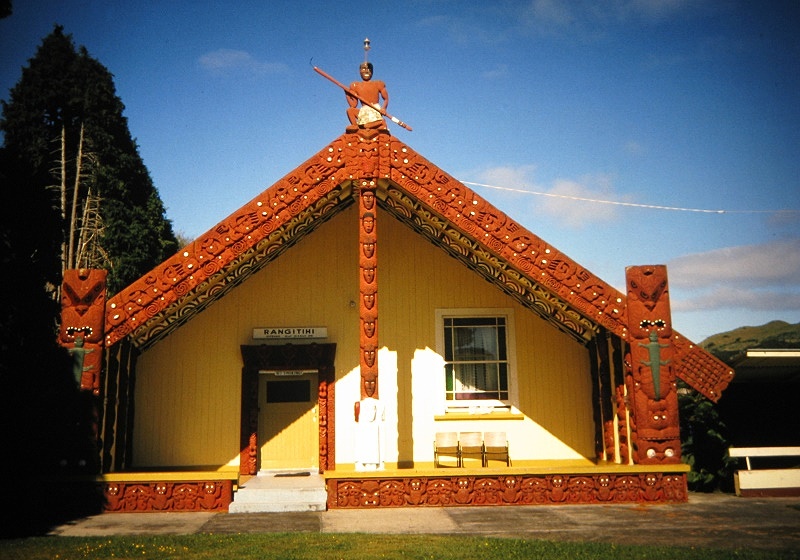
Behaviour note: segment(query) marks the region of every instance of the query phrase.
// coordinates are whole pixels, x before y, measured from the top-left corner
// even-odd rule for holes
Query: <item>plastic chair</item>
[[[489,459],[504,460],[507,466],[511,466],[511,461],[509,451],[509,444],[505,432],[486,432],[484,436],[483,466],[488,466]]]
[[[435,434],[434,449],[434,464],[435,468],[442,466],[440,463],[440,455],[444,455],[451,456],[456,458],[456,463],[455,467],[459,467],[461,463],[459,448],[458,434],[455,432],[438,432]]]
[[[481,466],[483,463],[483,440],[481,432],[461,432],[459,435],[459,441],[461,460],[461,466],[465,467],[464,456],[474,456],[481,460]]]

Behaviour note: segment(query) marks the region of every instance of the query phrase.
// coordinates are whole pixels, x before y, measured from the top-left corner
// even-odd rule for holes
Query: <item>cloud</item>
[[[536,183],[532,177],[536,167],[531,164],[521,166],[501,166],[488,169],[478,174],[481,182],[496,189],[521,194],[527,193],[536,198],[530,204],[534,211],[557,218],[561,225],[577,229],[581,229],[592,224],[614,222],[618,216],[618,207],[613,204],[607,204],[597,201],[606,201],[619,200],[619,196],[614,193],[611,178],[601,175],[584,177],[580,180],[564,179],[554,180],[549,186]]]
[[[483,72],[482,77],[490,80],[507,77],[510,74],[508,64],[502,63],[489,70]]]
[[[446,35],[454,44],[464,47],[471,45],[493,45],[505,42],[508,38],[488,29],[483,25],[486,20],[494,20],[501,16],[498,11],[489,3],[480,10],[481,16],[479,23],[475,23],[463,14],[449,15],[432,15],[421,18],[417,23],[418,27],[436,31],[437,35]]]
[[[450,17],[443,15],[435,15],[431,16],[427,16],[418,21],[418,25],[422,27],[433,27],[446,26],[451,21]]]
[[[574,3],[559,0],[533,0],[528,7],[528,17],[539,24],[546,25],[555,25],[559,27],[566,26],[574,22],[576,17],[573,13]]]
[[[624,144],[624,149],[625,153],[638,156],[643,154],[647,152],[647,148],[639,142],[631,140]]]
[[[479,173],[480,180],[489,184],[501,187],[506,187],[525,190],[533,190],[536,186],[530,177],[536,170],[536,165],[523,165],[521,166],[500,166],[491,168]]]
[[[693,3],[688,0],[628,0],[630,1],[617,2],[619,13],[622,16],[629,14],[636,18],[644,19],[652,21],[669,18],[690,8]]]
[[[721,284],[764,288],[782,286],[791,286],[800,287],[800,238],[778,240],[768,243],[723,248],[701,253],[692,254],[677,258],[668,263],[671,285],[682,288],[693,289],[720,286]]]
[[[697,0],[693,1],[687,0],[530,0],[523,8],[520,20],[526,28],[542,33],[551,34],[570,30],[594,36],[605,26],[615,24],[640,23],[656,23],[690,15],[708,3]]]
[[[615,205],[592,202],[588,200],[608,200],[612,198],[610,180],[603,177],[587,177],[581,182],[563,179],[556,180],[553,185],[547,192],[551,195],[543,199],[539,206],[546,214],[557,217],[563,224],[575,228],[581,228],[592,224],[614,222],[619,214]]]
[[[254,74],[268,74],[284,72],[288,70],[287,64],[281,63],[274,63],[259,61],[249,53],[245,51],[229,49],[220,49],[202,55],[198,60],[200,66],[213,73],[220,74],[230,71],[243,71]]]
[[[743,309],[755,311],[780,312],[800,310],[800,237],[767,243],[725,248],[681,257],[668,262],[670,285],[673,290],[672,308],[676,311],[692,311],[722,309]]]
[[[779,312],[800,311],[800,293],[788,292],[773,290],[750,290],[742,288],[722,287],[715,290],[709,290],[705,293],[686,298],[672,298],[671,303],[672,312],[691,312],[724,309],[732,309],[773,312]]]

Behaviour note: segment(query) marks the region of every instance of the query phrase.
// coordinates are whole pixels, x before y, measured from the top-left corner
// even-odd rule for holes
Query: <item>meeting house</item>
[[[617,290],[430,161],[388,130],[389,113],[379,111],[371,120],[355,114],[344,132],[265,190],[135,282],[107,299],[104,271],[72,270],[65,275],[60,341],[81,361],[76,381],[95,396],[99,469],[96,478],[108,511],[252,511],[234,507],[260,479],[283,476],[285,482],[319,480],[325,508],[360,508],[680,502],[687,500],[687,465],[681,462],[677,385],[682,382],[716,402],[735,372],[679,333],[672,323],[666,266],[630,263],[624,292]]]

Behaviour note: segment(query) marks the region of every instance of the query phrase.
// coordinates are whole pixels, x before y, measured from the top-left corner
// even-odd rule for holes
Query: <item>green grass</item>
[[[0,540],[0,558],[7,560],[145,559],[152,558],[267,560],[322,560],[333,559],[360,560],[393,559],[414,560],[479,559],[484,560],[549,559],[647,559],[651,560],[736,559],[772,559],[796,557],[767,552],[698,549],[685,547],[658,547],[628,546],[594,543],[573,543],[451,536],[296,533],[276,533],[272,534],[151,536],[99,537],[35,537],[22,539]]]

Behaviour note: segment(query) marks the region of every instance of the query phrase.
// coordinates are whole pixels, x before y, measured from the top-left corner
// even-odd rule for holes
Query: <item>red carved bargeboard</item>
[[[498,285],[523,292],[533,310],[546,302],[548,319],[587,341],[599,324],[623,339],[628,339],[625,296],[515,221],[402,142],[385,133],[366,140],[355,134],[342,135],[278,182],[169,259],[110,299],[106,306],[106,345],[111,346],[133,333],[138,345],[151,343],[168,331],[163,325],[186,320],[188,308],[202,309],[194,302],[225,292],[220,286],[228,281],[225,270],[266,243],[267,252],[279,253],[289,230],[298,234],[308,228],[296,226],[299,219],[344,202],[334,191],[363,179],[374,179],[379,196],[395,186],[420,206],[416,209],[430,233],[469,259],[479,259],[481,268],[488,268]],[[715,402],[733,377],[732,370],[675,332],[673,366],[675,374]],[[532,292],[540,289],[548,292],[552,301],[544,302]]]
[[[640,472],[636,473],[601,473],[579,474],[462,476],[436,477],[392,477],[363,479],[329,478],[327,482],[329,509],[389,508],[394,507],[425,506],[437,507],[450,506],[526,505],[687,502],[688,498],[686,473]]]
[[[106,482],[101,484],[105,501],[104,512],[110,512],[188,512],[206,511],[213,512],[227,512],[232,499],[232,480],[199,480],[195,481],[122,482]]]

